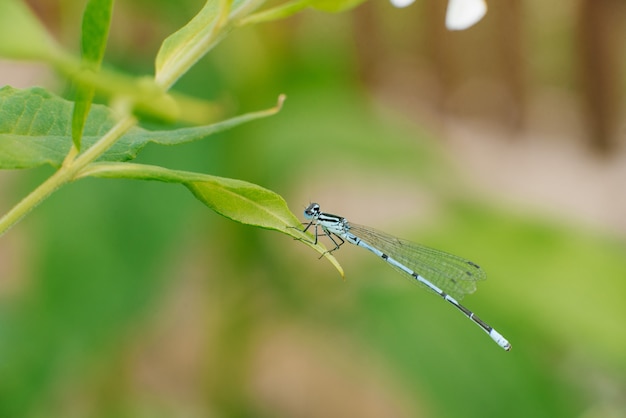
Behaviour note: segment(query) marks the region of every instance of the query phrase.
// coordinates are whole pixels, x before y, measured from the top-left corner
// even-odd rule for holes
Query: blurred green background
[[[411,284],[367,252],[347,246],[335,254],[347,273],[345,281],[310,249],[282,235],[234,223],[206,209],[181,186],[88,178],[59,191],[0,240],[0,417],[617,417],[626,416],[626,270],[623,123],[625,81],[623,43],[624,7],[614,2],[607,14],[622,23],[607,35],[610,67],[586,67],[586,39],[603,39],[596,26],[585,27],[584,6],[529,1],[493,2],[485,20],[466,32],[446,33],[443,24],[446,2],[429,0],[400,11],[382,0],[371,0],[350,13],[330,15],[308,11],[290,19],[235,31],[175,87],[184,93],[228,104],[236,114],[271,106],[280,92],[289,97],[280,114],[198,142],[172,148],[148,147],[138,161],[251,181],[282,194],[297,215],[311,200],[351,220],[474,260],[487,271],[489,279],[462,302],[509,339],[514,349],[507,354],[447,303]],[[116,4],[107,63],[136,74],[149,74],[161,40],[186,22],[204,2],[136,0]],[[76,43],[83,1],[29,2],[65,46]],[[1,174],[3,212],[52,172],[48,168]],[[62,92],[68,87],[40,68],[29,70],[2,62],[3,82],[19,85],[15,72]],[[588,84],[599,75],[614,74],[608,87]]]

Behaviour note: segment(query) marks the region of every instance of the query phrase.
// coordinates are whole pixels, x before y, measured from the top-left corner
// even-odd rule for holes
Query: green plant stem
[[[87,177],[120,178],[142,180],[156,180],[164,182],[177,183],[184,183],[194,181],[203,181],[212,176],[205,174],[168,169],[160,166],[132,163],[126,162],[122,163],[114,162],[101,162],[88,165],[76,175],[76,179]]]
[[[97,142],[92,146],[72,161],[66,161],[63,166],[50,177],[23,199],[0,219],[0,235],[2,235],[33,209],[60,187],[65,184],[74,180],[76,176],[85,166],[94,161],[111,146],[130,128],[137,122],[133,116],[127,116],[122,119]]]
[[[0,236],[2,235],[33,209],[63,185],[75,180],[86,166],[93,162],[108,149],[130,128],[137,122],[133,116],[125,116],[97,142],[90,148],[79,154],[75,147],[71,148],[60,169],[24,198],[0,219]],[[176,81],[181,76],[210,49],[231,31],[234,27],[228,20],[232,0],[220,0],[220,13],[213,29],[204,39],[198,41],[186,56],[165,72],[157,75],[155,82],[166,92]],[[97,86],[98,79],[89,72],[81,72],[81,63],[72,56],[59,49],[50,54],[49,61],[61,72],[77,79],[84,76],[84,81]]]

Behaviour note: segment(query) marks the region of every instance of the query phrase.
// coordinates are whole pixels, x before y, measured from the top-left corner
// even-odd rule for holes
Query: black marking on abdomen
[[[473,315],[473,314],[470,310],[466,308],[462,305],[458,304],[454,304],[457,308],[463,312],[466,316],[471,318]]]
[[[475,315],[474,315],[470,318],[489,333],[490,331],[491,333],[492,327],[487,324],[478,317]]]
[[[381,256],[385,261],[386,259],[387,261],[388,257],[387,255],[383,253]]]

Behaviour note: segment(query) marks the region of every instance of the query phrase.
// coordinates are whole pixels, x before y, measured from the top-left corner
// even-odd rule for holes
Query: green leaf
[[[313,0],[310,5],[314,8],[321,11],[333,13],[337,13],[345,11],[355,7],[364,2],[366,0]]]
[[[166,88],[170,87],[200,59],[220,41],[225,37],[232,28],[229,19],[248,13],[258,7],[265,0],[207,0],[203,8],[183,27],[165,39],[157,55],[155,63],[155,78],[158,84]]]
[[[77,150],[80,150],[81,146],[81,141],[84,128],[93,99],[95,91],[93,87],[79,84],[76,91],[72,119],[72,140]]]
[[[204,174],[167,169],[163,167],[128,163],[92,163],[81,172],[79,177],[125,178],[166,182],[183,184],[193,193],[195,197],[216,212],[230,219],[240,223],[277,231],[290,236],[313,248],[325,257],[334,265],[343,278],[343,270],[337,261],[327,249],[319,243],[315,245],[312,235],[302,232],[302,225],[289,209],[283,198],[279,195],[258,185],[239,180],[219,177]]]
[[[0,56],[13,59],[32,59],[53,61],[60,50],[57,44],[39,21],[22,1],[14,0],[0,0]]]
[[[218,26],[223,22],[224,17],[228,15],[229,4],[225,0],[217,1],[208,0],[205,5],[193,19],[176,32],[165,39],[157,55],[155,65],[155,80],[168,79],[162,83],[170,85],[202,57],[218,40],[216,34],[219,30]]]
[[[47,164],[57,167],[61,165],[72,144],[72,134],[71,118],[73,104],[41,88],[34,88],[22,90],[6,86],[0,89],[0,168],[8,169],[31,168]],[[162,131],[151,131],[137,127],[132,128],[106,152],[100,157],[98,161],[125,161],[134,159],[139,151],[149,143],[168,145],[175,145],[202,139],[217,132],[228,129],[247,122],[275,114],[280,110],[284,97],[280,96],[277,106],[263,111],[249,113],[210,125]],[[86,121],[83,138],[84,148],[88,147],[105,134],[117,121],[116,115],[107,107],[102,105],[93,105]]]
[[[311,7],[318,10],[326,12],[336,13],[348,10],[357,6],[366,0],[293,0],[245,17],[236,23],[240,26],[259,23],[273,21],[286,18],[291,16],[308,7]]]
[[[89,0],[83,15],[81,46],[83,66],[89,70],[98,71],[101,66],[105,51],[107,42],[112,12],[113,0]],[[95,91],[95,86],[79,83],[78,82],[75,100],[75,104],[72,117],[72,139],[77,149],[80,150],[82,133],[91,106]]]
[[[278,195],[257,185],[239,180],[207,176],[206,180],[200,181],[190,181],[185,184],[198,199],[215,211],[228,218],[244,224],[253,225],[274,230],[283,231],[286,227],[299,225],[299,223],[288,210],[285,201]]]
[[[297,1],[288,2],[266,10],[264,10],[241,19],[238,23],[241,26],[249,24],[254,24],[282,19],[291,16],[309,6],[313,0],[295,0]]]
[[[99,68],[104,56],[108,37],[111,18],[113,4],[113,0],[89,0],[83,15],[82,30],[81,47],[82,57],[84,61],[90,64],[95,68]]]
[[[0,55],[12,59],[38,60],[47,62],[60,72],[78,84],[90,85],[103,94],[116,99],[123,98],[132,102],[133,110],[147,114],[165,121],[172,121],[180,119],[192,122],[186,119],[184,110],[179,105],[168,93],[151,78],[141,77],[133,77],[107,69],[96,72],[92,69],[85,68],[81,61],[61,48],[48,33],[26,6],[18,0],[0,0]],[[81,101],[88,101],[88,95],[86,95]],[[93,56],[99,55],[103,51],[98,51]]]

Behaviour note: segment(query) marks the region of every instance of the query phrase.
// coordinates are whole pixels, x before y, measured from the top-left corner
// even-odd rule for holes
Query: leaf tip
[[[345,280],[345,275],[343,269],[337,260],[332,254],[333,253],[329,251],[320,243],[315,243],[311,239],[312,237],[308,235],[298,227],[292,226],[288,226],[284,229],[280,231],[292,237],[310,247],[322,255],[320,258],[324,257],[334,266],[340,275],[343,280]]]
[[[278,97],[276,108],[276,111],[280,111],[281,110],[285,100],[286,100],[287,96],[284,94],[280,94]]]

